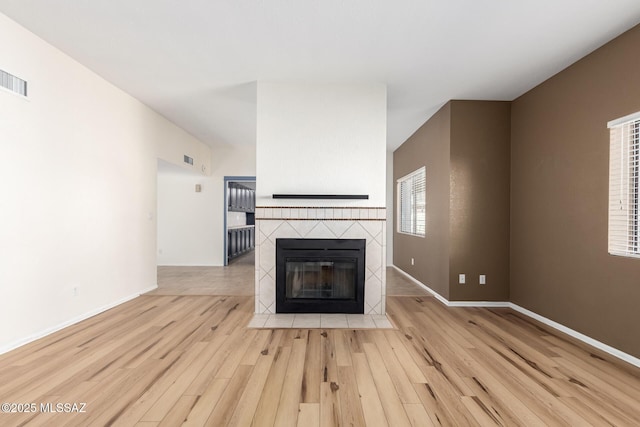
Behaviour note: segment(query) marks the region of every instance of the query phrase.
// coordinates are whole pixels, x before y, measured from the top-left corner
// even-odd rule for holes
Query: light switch
[[[465,284],[466,281],[465,274],[459,274],[459,284]]]
[[[486,275],[483,274],[479,276],[479,284],[483,285],[486,284]]]

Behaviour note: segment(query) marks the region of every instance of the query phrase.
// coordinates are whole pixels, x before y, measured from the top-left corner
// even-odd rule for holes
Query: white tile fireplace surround
[[[364,314],[386,314],[386,208],[382,207],[355,208],[341,207],[256,207],[256,238],[255,261],[256,269],[255,292],[255,313],[264,314],[276,313],[276,238],[301,238],[366,239]]]

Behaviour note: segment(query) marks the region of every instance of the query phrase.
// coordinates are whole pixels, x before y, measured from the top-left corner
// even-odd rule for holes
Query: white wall
[[[224,266],[224,216],[226,212],[224,200],[224,176],[256,176],[256,155],[254,146],[243,146],[235,147],[221,144],[213,147],[211,176],[206,177],[162,167],[158,174],[158,244],[157,265],[199,266]],[[202,188],[201,194],[195,192],[195,184],[201,184]]]
[[[199,142],[139,102],[0,14],[0,68],[28,80],[29,100],[0,90],[0,292],[0,353],[156,286],[156,173],[158,145],[167,143],[197,146]]]
[[[212,156],[211,149],[206,145],[194,138],[185,139],[174,133],[185,133],[182,129],[178,128],[167,122],[166,136],[158,141],[158,158],[177,166],[183,170],[189,171],[196,175],[210,176],[211,172],[211,162]],[[193,166],[184,162],[184,155],[190,156],[193,160]],[[177,140],[182,143],[176,143]]]
[[[279,193],[369,194],[369,200],[336,202],[332,201],[331,205],[386,206],[386,86],[381,84],[296,84],[259,82],[257,86],[257,206],[299,205],[308,206],[327,205],[327,201],[300,200],[273,200],[270,195]]]
[[[213,259],[213,249],[211,239],[213,233],[211,221],[214,215],[214,204],[211,199],[212,188],[207,178],[185,170],[170,166],[160,160],[158,174],[157,220],[158,226],[157,261],[158,265],[212,265]],[[201,192],[196,192],[194,188],[197,184],[201,185]]]

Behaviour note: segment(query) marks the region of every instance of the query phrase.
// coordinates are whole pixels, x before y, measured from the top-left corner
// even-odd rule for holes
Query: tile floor
[[[295,328],[312,329],[316,328],[339,329],[395,329],[393,325],[386,315],[343,314],[342,314],[255,314],[247,326],[250,328]]]

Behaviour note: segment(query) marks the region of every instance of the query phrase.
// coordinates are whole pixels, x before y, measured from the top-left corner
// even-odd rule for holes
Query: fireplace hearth
[[[365,267],[365,259],[366,239],[293,239],[277,238],[276,243],[276,313],[364,313]]]

